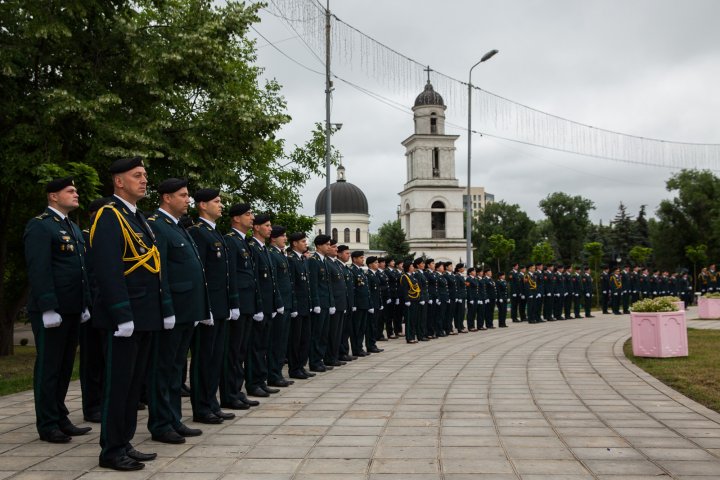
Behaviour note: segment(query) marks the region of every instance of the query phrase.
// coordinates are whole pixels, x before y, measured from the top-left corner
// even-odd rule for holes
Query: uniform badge
[[[61,237],[64,240],[62,241],[69,242],[70,240],[70,236],[65,235]],[[63,233],[65,233],[64,231]]]

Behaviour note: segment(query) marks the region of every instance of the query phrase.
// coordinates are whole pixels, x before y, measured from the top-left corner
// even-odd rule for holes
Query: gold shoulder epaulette
[[[35,217],[37,219],[42,220],[50,217],[50,214],[46,212],[43,212],[43,213]]]

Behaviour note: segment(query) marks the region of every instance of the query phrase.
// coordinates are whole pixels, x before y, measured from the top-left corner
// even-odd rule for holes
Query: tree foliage
[[[553,242],[557,247],[560,259],[565,263],[572,263],[579,259],[590,223],[589,212],[595,208],[593,201],[579,196],[571,196],[561,192],[554,192],[539,202],[539,206],[546,216],[551,228]]]
[[[501,234],[494,234],[489,239],[489,246],[490,244],[489,252],[493,258],[497,259],[497,271],[501,272],[501,262],[503,262],[504,269],[507,269],[507,262],[511,254],[515,249],[515,240],[506,238]]]
[[[651,257],[653,252],[652,248],[636,245],[631,248],[628,255],[633,262],[637,265],[645,265]]]
[[[487,204],[483,210],[479,212],[478,218],[474,223],[472,238],[476,253],[475,257],[480,259],[495,258],[490,251],[490,244],[489,239],[494,235],[498,234],[515,241],[515,249],[513,253],[513,259],[522,260],[529,258],[533,246],[538,240],[534,223],[518,204],[509,204],[503,201]]]
[[[543,242],[539,243],[533,247],[531,255],[531,259],[534,263],[538,263],[549,264],[555,261],[556,255],[554,250],[552,246],[547,240]]]
[[[252,203],[256,210],[295,211],[300,204],[299,189],[311,175],[322,175],[322,156],[301,149],[285,156],[283,142],[276,134],[289,119],[276,81],[260,82],[254,42],[246,36],[262,5],[231,0],[221,3],[204,0],[155,1],[151,0],[78,0],[70,2],[39,0],[11,0],[0,3],[0,90],[0,149],[4,174],[0,179],[0,269],[4,275],[0,289],[0,355],[9,353],[12,326],[27,293],[21,242],[24,223],[44,208],[45,197],[39,183],[55,172],[78,170],[83,178],[91,179],[90,169],[98,173],[102,195],[111,193],[107,166],[118,157],[139,155],[146,158],[151,188],[168,176],[189,178],[191,189],[210,186],[221,187],[231,201],[241,198]],[[83,205],[95,196],[92,181],[79,191]],[[145,209],[153,209],[152,196],[140,205]],[[320,137],[313,135],[313,148]]]
[[[385,222],[379,229],[377,234],[372,236],[373,243],[373,247],[382,250],[386,251],[389,256],[398,257],[406,257],[410,252],[404,231],[402,229],[400,220]]]
[[[691,262],[693,266],[693,286],[694,290],[697,290],[697,268],[698,264],[703,265],[708,261],[707,250],[707,246],[703,244],[693,246],[691,245],[686,246],[685,251],[686,256]]]
[[[667,191],[676,193],[674,198],[662,201],[656,211],[657,222],[651,232],[651,242],[654,249],[656,258],[660,267],[673,269],[685,262],[685,246],[690,245],[706,244],[709,258],[718,258],[720,254],[720,179],[709,171],[683,170],[670,178],[666,184]]]

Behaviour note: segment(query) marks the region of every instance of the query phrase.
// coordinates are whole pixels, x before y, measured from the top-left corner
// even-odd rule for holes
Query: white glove
[[[355,312],[357,309],[354,305],[352,308],[352,312]]]
[[[321,307],[319,306],[317,306],[313,308],[313,313],[318,314],[321,312]]]
[[[411,304],[410,302],[405,302],[405,306],[409,307]]]
[[[586,293],[585,296],[589,298],[591,296],[590,293]]]
[[[619,293],[615,292],[614,291],[613,296],[617,296],[618,294]]]
[[[329,313],[330,315],[334,315],[336,312],[336,308],[334,307],[329,307]]]
[[[130,337],[134,330],[134,321],[129,321],[118,325],[118,329],[114,334],[115,337]]]
[[[171,315],[173,316],[165,317],[163,320],[163,325],[165,330],[168,330],[174,328],[176,320],[175,315]]]
[[[392,300],[393,299],[387,299],[386,304],[391,304]]]
[[[400,301],[399,297],[397,300],[396,298],[395,304],[398,305],[399,305]]]
[[[608,292],[604,290],[603,289],[602,293],[605,294]]]
[[[240,313],[239,308],[234,308],[230,310],[230,320],[238,320],[240,315]]]
[[[62,318],[56,311],[52,310],[47,311],[43,312],[42,320],[45,328],[54,328],[60,326],[62,322]]]
[[[199,321],[195,321],[193,325],[194,328],[198,326],[200,322]]]
[[[81,317],[81,323],[84,323],[90,320],[91,316],[89,311],[87,308],[82,312]]]
[[[451,300],[449,299],[445,302],[449,304],[450,302],[451,304]]]
[[[384,310],[384,306],[380,306],[379,310],[382,311]]]
[[[512,294],[512,298],[516,298],[516,294]]]
[[[211,314],[211,318],[200,321],[200,323],[209,326],[213,326],[214,324],[214,320]]]
[[[283,313],[284,315],[284,309],[285,311],[284,307],[281,307],[276,310],[277,313],[282,315]]]
[[[525,295],[521,295],[520,298],[524,300],[526,299],[526,296]]]
[[[374,310],[375,309],[371,308],[369,310],[368,308],[368,313],[373,314],[374,314]]]
[[[657,292],[655,291],[653,291],[653,295],[657,295]]]
[[[541,298],[541,294],[537,294],[536,297],[536,298],[540,299],[538,298]]]
[[[560,294],[558,293],[554,295],[559,298],[560,296]]]
[[[252,316],[253,320],[259,322],[263,320],[264,318],[264,314],[263,312],[259,312],[255,314]]]
[[[499,299],[499,302],[502,303],[504,302],[504,299]]]
[[[420,305],[425,305],[425,301],[420,301],[420,303],[419,301]]]
[[[294,318],[298,316],[298,312],[290,312],[290,318]]]
[[[277,314],[277,312],[272,312],[271,314],[271,318],[274,319]]]

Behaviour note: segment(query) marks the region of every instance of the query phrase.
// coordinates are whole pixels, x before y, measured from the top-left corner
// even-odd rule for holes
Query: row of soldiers
[[[641,299],[668,296],[677,296],[688,305],[692,305],[694,298],[694,292],[692,283],[686,270],[671,274],[667,271],[645,267],[624,265],[623,267],[617,266],[611,268],[605,265],[600,276],[600,282],[601,290],[600,303],[603,313],[607,314],[610,308],[615,315],[629,314],[631,304]]]

